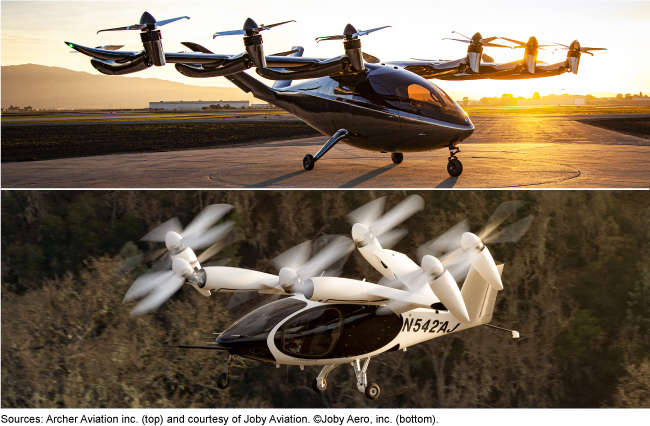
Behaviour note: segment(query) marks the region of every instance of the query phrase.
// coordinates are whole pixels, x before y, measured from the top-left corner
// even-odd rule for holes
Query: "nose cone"
[[[174,249],[181,248],[183,243],[183,237],[179,234],[173,231],[169,231],[166,235],[165,239],[165,243],[168,250],[172,250]]]
[[[354,241],[358,243],[364,241],[367,234],[371,233],[370,232],[369,228],[365,225],[360,223],[355,223],[352,228],[351,234]]]

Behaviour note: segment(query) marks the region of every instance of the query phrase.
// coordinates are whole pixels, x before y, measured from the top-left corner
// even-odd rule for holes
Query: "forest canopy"
[[[640,191],[2,191],[2,407],[563,407],[650,407],[650,196]],[[178,344],[203,344],[264,298],[252,299],[237,307],[228,295],[216,294],[208,298],[186,286],[154,313],[138,317],[128,316],[131,306],[121,303],[127,290],[146,265],[124,274],[123,260],[163,246],[139,241],[149,230],[175,216],[185,225],[208,204],[227,203],[235,207],[229,217],[242,232],[242,239],[221,252],[215,259],[230,258],[230,265],[276,274],[270,260],[296,244],[328,234],[350,234],[346,214],[372,199],[386,195],[388,209],[413,192],[424,196],[426,208],[404,223],[410,233],[393,248],[415,259],[416,248],[468,217],[472,232],[477,232],[501,202],[518,199],[529,202],[514,220],[529,214],[536,216],[529,230],[518,243],[489,245],[495,259],[504,262],[503,291],[498,294],[493,324],[520,331],[521,339],[482,326],[414,346],[407,352],[389,352],[371,360],[368,378],[382,387],[381,398],[371,402],[355,389],[352,369],[344,364],[330,373],[328,391],[317,395],[309,387],[319,368],[281,367],[238,358],[231,370],[232,387],[219,391],[215,381],[225,365],[225,355],[167,347]],[[377,282],[381,276],[355,251],[344,266],[343,276]]]

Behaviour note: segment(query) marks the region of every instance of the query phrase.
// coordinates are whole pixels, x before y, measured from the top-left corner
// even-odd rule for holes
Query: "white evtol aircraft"
[[[280,273],[276,275],[240,268],[200,265],[232,241],[234,222],[225,222],[212,227],[233,208],[228,205],[212,205],[203,210],[188,227],[182,230],[178,219],[172,219],[146,235],[143,241],[165,241],[168,253],[153,270],[138,278],[126,294],[125,302],[144,296],[144,300],[132,309],[132,314],[139,315],[155,310],[185,284],[191,285],[202,294],[252,292],[288,297],[267,304],[242,317],[207,345],[178,345],[183,348],[222,350],[229,353],[226,370],[219,376],[217,386],[224,389],[230,385],[229,368],[236,355],[280,365],[319,365],[323,368],[313,382],[313,389],[318,393],[326,391],[328,374],[339,364],[352,363],[357,380],[357,388],[372,400],[381,393],[378,385],[367,381],[366,372],[370,359],[387,351],[403,350],[424,341],[490,323],[497,294],[503,287],[501,276],[504,265],[495,263],[485,243],[513,242],[521,238],[532,222],[532,215],[518,221],[497,232],[492,232],[511,214],[525,203],[520,201],[502,203],[478,234],[470,233],[467,219],[418,249],[419,265],[402,253],[390,250],[408,231],[394,228],[425,206],[421,196],[411,195],[382,216],[385,198],[372,201],[347,216],[352,225],[352,239],[336,235],[321,249],[316,251],[317,242],[307,241],[276,257],[273,262]],[[356,245],[361,255],[384,277],[377,283],[339,277],[343,264]],[[197,257],[194,251],[209,247]],[[511,332],[514,338],[520,337],[516,331],[504,329]],[[456,282],[465,280],[461,290]]]

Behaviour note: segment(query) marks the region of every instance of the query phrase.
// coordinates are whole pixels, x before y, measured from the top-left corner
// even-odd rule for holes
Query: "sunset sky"
[[[650,92],[650,54],[647,50],[647,30],[650,26],[650,2],[586,1],[582,2],[550,1],[477,1],[444,2],[399,0],[383,1],[220,1],[203,1],[143,2],[95,1],[69,2],[1,1],[2,65],[37,64],[56,66],[97,74],[86,56],[71,52],[64,40],[92,47],[107,44],[125,44],[125,50],[142,50],[137,31],[112,32],[96,34],[97,30],[138,23],[142,13],[147,10],[159,20],[186,15],[191,18],[162,27],[164,49],[169,52],[185,50],[180,41],[197,42],[216,52],[235,54],[244,50],[242,36],[212,38],[213,32],[240,29],[247,17],[266,24],[293,19],[297,21],[263,33],[266,54],[287,50],[296,44],[305,47],[305,56],[326,58],[343,54],[342,41],[316,42],[314,37],[341,34],[348,21],[361,30],[392,24],[388,29],[362,37],[363,50],[386,61],[412,58],[457,59],[465,56],[467,44],[441,39],[454,36],[453,29],[470,37],[478,30],[484,37],[499,36],[525,41],[534,34],[542,44],[562,43],[567,45],[576,38],[583,46],[608,48],[592,56],[583,54],[578,75],[568,74],[556,77],[519,81],[502,81],[434,82],[457,98],[464,96],[477,98],[507,93],[528,97],[536,91],[544,95],[554,93],[584,94],[598,92],[631,93]],[[133,76],[165,79],[194,85],[233,87],[225,78],[191,79],[178,74],[172,65],[159,68],[153,67]],[[522,49],[485,48],[485,52],[499,62],[509,62],[523,57]],[[565,60],[566,52],[540,52],[538,59],[551,64]]]

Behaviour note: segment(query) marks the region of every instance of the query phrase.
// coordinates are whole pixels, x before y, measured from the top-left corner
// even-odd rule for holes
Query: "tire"
[[[219,376],[217,382],[217,387],[221,389],[225,389],[229,387],[230,383],[230,378],[228,373],[224,371]]]
[[[403,160],[403,154],[401,153],[392,153],[391,156],[392,161],[396,164],[400,164]]]
[[[303,166],[305,170],[311,170],[313,169],[315,164],[315,160],[312,155],[308,154],[303,158]]]
[[[315,378],[312,383],[312,388],[315,392],[319,393],[323,393],[327,388],[327,383],[325,380],[324,383],[325,387],[321,389],[318,387],[317,383],[317,379]]]
[[[448,162],[447,169],[449,175],[453,177],[457,177],[461,175],[463,170],[463,168],[462,164],[458,159],[454,158],[453,158]]]
[[[366,387],[365,393],[366,397],[372,400],[377,399],[380,393],[380,389],[378,385],[374,383],[371,383],[370,385]]]

